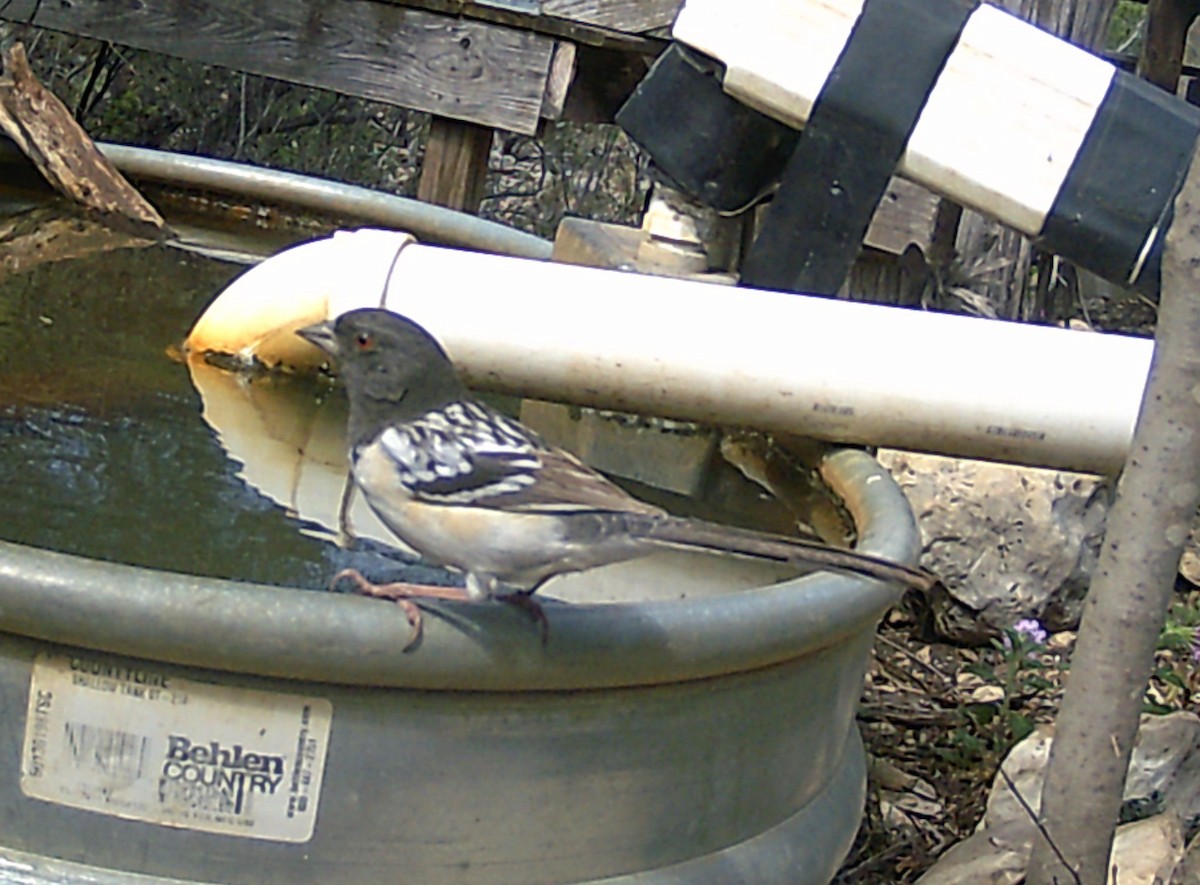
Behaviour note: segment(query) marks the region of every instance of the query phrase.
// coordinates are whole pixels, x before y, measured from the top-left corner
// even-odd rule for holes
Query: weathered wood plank
[[[423,201],[462,211],[477,213],[484,195],[484,188],[493,131],[475,124],[436,117],[432,120],[429,138],[426,145],[417,195]]]
[[[559,41],[554,52],[548,74],[543,98],[541,114],[546,119],[557,120],[562,118],[567,99],[576,76],[576,60],[577,50],[575,44],[568,41]]]
[[[374,0],[384,3],[467,17],[563,38],[579,44],[657,56],[667,42],[660,36],[647,36],[592,24],[574,18],[545,14],[539,6],[536,12],[523,12],[519,6],[499,6],[489,2],[472,2],[468,0]],[[650,16],[648,20],[659,21],[664,17],[659,11]],[[39,0],[4,0],[13,3],[35,3]],[[627,5],[630,0],[599,0]],[[683,0],[672,0],[676,12]],[[664,0],[652,0],[657,4]]]
[[[902,179],[893,177],[872,219],[864,238],[865,245],[884,252],[900,256],[911,243],[916,243],[923,250],[928,252],[932,241],[939,201],[935,195],[925,188]]]
[[[542,15],[569,20],[634,34],[670,26],[682,5],[682,0],[542,0]]]
[[[554,39],[530,32],[360,0],[273,0],[269,3],[245,3],[240,0],[73,0],[63,3],[0,4],[0,17],[122,44],[427,111],[447,117],[530,134],[536,131]]]

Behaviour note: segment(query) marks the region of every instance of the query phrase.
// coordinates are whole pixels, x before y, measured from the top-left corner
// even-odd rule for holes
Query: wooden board
[[[439,115],[528,134],[536,131],[555,39],[535,33],[363,0],[272,0],[268,3],[248,3],[241,0],[73,0],[69,3],[14,0],[0,5],[0,18],[68,32],[431,112]]]
[[[629,268],[636,262],[640,247],[649,240],[649,233],[642,229],[619,224],[567,216],[562,219],[556,232],[551,260],[562,263],[613,269]]]
[[[877,208],[864,238],[864,245],[894,255],[901,255],[912,242],[927,251],[932,243],[939,199],[925,188],[894,176]]]
[[[542,0],[542,11],[544,15],[593,25],[627,33],[638,33],[670,26],[682,4],[682,0]]]
[[[568,96],[575,79],[577,50],[575,44],[565,41],[559,41],[554,50],[548,73],[542,102],[541,115],[546,119],[557,120],[562,118]]]
[[[427,0],[363,0],[363,2],[378,2],[469,18],[517,28],[566,39],[579,44],[656,56],[665,47],[666,41],[660,33],[674,18],[683,0],[612,0],[566,1],[565,6],[548,15],[537,0]],[[615,29],[622,22],[627,26],[646,26],[654,29],[654,34]],[[610,23],[596,25],[591,20]]]
[[[1137,63],[1137,74],[1173,94],[1177,91],[1187,48],[1189,30],[1200,9],[1190,0],[1149,0],[1146,15],[1146,32]]]
[[[164,220],[155,208],[133,187],[98,149],[60,100],[40,83],[28,65],[24,45],[17,43],[3,51],[3,72],[0,76],[0,128],[34,164],[48,183],[61,193],[110,222],[145,235],[167,232]]]

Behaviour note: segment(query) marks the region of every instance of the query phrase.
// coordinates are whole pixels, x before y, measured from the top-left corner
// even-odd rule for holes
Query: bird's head
[[[298,329],[297,334],[319,347],[333,358],[347,391],[351,408],[352,439],[355,435],[354,425],[364,431],[364,424],[415,416],[462,398],[465,391],[449,358],[439,343],[423,328],[411,320],[383,309],[368,308],[350,311],[333,320]]]

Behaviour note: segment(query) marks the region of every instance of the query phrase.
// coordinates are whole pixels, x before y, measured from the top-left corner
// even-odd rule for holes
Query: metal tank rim
[[[503,224],[413,199],[323,178],[208,157],[111,143],[97,142],[97,147],[123,174],[176,187],[188,187],[232,193],[242,197],[277,202],[318,212],[350,215],[366,223],[412,231],[425,241],[474,250],[548,261],[554,245],[549,241]],[[25,160],[16,146],[0,138],[0,163]]]
[[[707,678],[765,667],[813,652],[872,626],[902,592],[898,585],[822,571],[774,585],[714,598],[593,605],[548,604],[551,634],[544,648],[526,614],[501,604],[450,604],[430,609],[421,643],[404,653],[410,629],[401,611],[377,600],[171,573],[83,558],[0,541],[0,631],[82,648],[171,663],[294,680],[430,690],[493,691],[577,690],[651,685]],[[920,547],[915,520],[899,487],[871,455],[849,448],[826,457],[821,469],[828,484],[845,499],[858,527],[861,551],[912,563]]]

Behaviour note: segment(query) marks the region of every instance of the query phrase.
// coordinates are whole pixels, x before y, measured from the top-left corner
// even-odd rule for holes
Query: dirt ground
[[[886,616],[878,632],[858,717],[868,754],[870,774],[865,816],[854,846],[835,882],[844,883],[904,883],[916,881],[947,848],[971,834],[981,817],[997,767],[1013,743],[1036,723],[1052,721],[1058,708],[1075,638],[1073,631],[1053,634],[1030,655],[1014,690],[1004,692],[1012,654],[1000,647],[962,648],[932,639],[925,629],[919,607],[909,598]],[[1200,614],[1200,589],[1181,573],[1145,699],[1146,712],[1165,713],[1182,709],[1200,713],[1200,664],[1195,637]]]
[[[902,883],[915,881],[947,848],[969,835],[983,814],[988,789],[1004,753],[1013,739],[1009,724],[1014,717],[1042,721],[1052,719],[1061,693],[1062,668],[1074,634],[1053,636],[1039,656],[1039,671],[1054,687],[1011,699],[1012,717],[1005,712],[1002,699],[992,700],[1004,678],[1004,654],[996,648],[964,648],[924,639],[920,620],[904,603],[886,617],[878,633],[858,718],[869,758],[870,773],[865,817],[854,847],[837,878],[837,883]],[[977,673],[995,673],[994,681]]]

